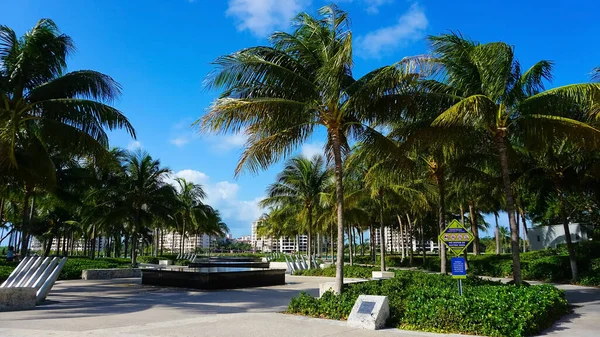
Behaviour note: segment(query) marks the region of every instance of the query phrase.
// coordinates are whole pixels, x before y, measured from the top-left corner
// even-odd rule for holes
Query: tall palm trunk
[[[496,225],[495,229],[495,233],[496,251],[496,255],[499,255],[501,252],[501,245],[500,230],[498,222],[498,213],[496,212],[494,212],[495,220],[495,225]]]
[[[521,274],[519,236],[519,228],[515,218],[515,211],[513,195],[509,173],[507,152],[506,135],[506,130],[499,130],[495,140],[499,155],[502,177],[504,190],[506,201],[506,210],[508,214],[511,236],[511,249],[513,264],[513,276],[515,284],[520,285],[522,284]]]
[[[53,244],[54,236],[52,236],[46,241],[46,245],[44,251],[44,257],[48,257],[50,255],[52,244]]]
[[[180,243],[180,252],[181,254],[185,254],[185,232],[186,218],[184,215],[182,223],[182,231]],[[210,241],[209,244],[210,246]]]
[[[445,213],[445,184],[443,171],[439,170],[436,175],[436,179],[439,191],[439,198],[438,219],[439,223],[438,225],[440,234],[443,232],[446,226]],[[438,239],[438,245],[440,256],[440,270],[442,274],[447,274],[446,265],[446,248],[443,242]]]
[[[524,211],[522,207],[520,207],[518,208],[521,218],[522,222],[523,236],[523,252],[526,252],[527,250],[527,244],[528,240],[527,233],[527,229],[525,215]]]
[[[412,226],[409,214],[407,213],[406,212],[407,222],[408,244],[409,261],[409,265],[412,266],[413,264],[413,239]]]
[[[384,193],[382,189],[381,188],[379,192],[380,202],[380,256],[381,270],[382,272],[386,271],[385,254],[385,242],[384,227],[385,229],[384,222]]]
[[[360,236],[359,234],[360,242],[361,256],[364,256],[364,231],[362,230],[360,230]]]
[[[30,212],[28,212],[29,203],[32,196],[32,190],[30,187],[26,187],[24,196],[22,216],[21,241],[20,253],[21,259],[27,255],[27,251],[29,232],[30,223],[31,217],[29,216]],[[31,211],[33,211],[33,201],[32,203]]]
[[[350,265],[353,265],[352,242],[352,236],[351,229],[351,225],[348,225],[348,233],[347,231],[348,237],[349,256],[349,261]]]
[[[311,260],[312,254],[311,237],[312,231],[311,233],[313,219],[312,218],[312,207],[308,207],[308,226],[307,247],[308,267],[308,269],[313,269],[311,268],[312,264],[312,258]]]
[[[319,231],[317,234],[316,257],[319,258],[321,257],[322,248],[321,245],[321,241],[322,241]]]
[[[464,208],[462,203],[459,204],[461,216],[461,223],[463,227],[465,227],[465,223]],[[466,268],[468,269],[468,249],[464,249],[463,254],[465,261]]]
[[[374,226],[372,222],[371,221],[369,231],[370,229],[370,237],[369,250],[371,261],[374,264],[376,260],[375,251],[375,243]]]
[[[331,226],[330,231],[330,240],[331,260],[332,264],[334,261],[334,228],[332,224]]]
[[[401,253],[401,260],[403,261],[405,258],[405,245],[403,225],[400,215],[397,215],[398,220],[399,224],[400,232],[400,237],[399,237]]]
[[[343,187],[343,168],[341,152],[341,142],[339,132],[339,130],[335,130],[329,134],[332,141],[332,150],[334,158],[335,174],[336,198],[337,224],[338,234],[337,245],[338,243],[337,252],[338,257],[336,263],[336,277],[334,289],[334,292],[339,294],[342,290],[344,276],[343,272],[344,264],[344,229],[343,204],[344,200]]]
[[[469,208],[471,227],[471,231],[474,237],[473,248],[473,252],[476,256],[480,254],[479,247],[479,234],[477,222],[477,213],[475,209],[474,201],[470,201],[469,204]]]
[[[569,222],[564,201],[564,196],[561,190],[559,188],[558,193],[559,195],[560,209],[563,220],[563,224],[565,235],[570,264],[572,275],[572,280],[577,280],[578,276],[578,270],[575,251],[573,245],[569,226]]]
[[[421,220],[420,222],[421,224],[420,228],[421,240],[422,250],[423,266],[425,266],[426,260],[426,249],[425,245],[424,226],[424,221]]]
[[[137,212],[135,220],[135,225],[133,229],[131,239],[132,237],[131,248],[131,262],[132,266],[136,266],[137,262],[137,246],[138,242],[137,235],[137,230],[142,227],[141,226],[141,218],[140,214],[141,210],[138,209]]]

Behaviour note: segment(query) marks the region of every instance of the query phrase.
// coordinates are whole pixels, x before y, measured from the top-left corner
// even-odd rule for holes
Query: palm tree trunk
[[[164,231],[162,228],[160,231],[160,253],[161,257],[163,255],[164,241]]]
[[[374,264],[376,260],[375,245],[374,227],[372,221],[370,224],[370,251],[369,251],[371,259],[371,262]]]
[[[333,224],[330,229],[331,229],[330,237],[331,237],[330,241],[331,257],[331,261],[333,264],[334,260],[334,235]]]
[[[319,231],[317,234],[317,239],[316,256],[318,258],[322,257],[321,256],[322,249],[321,244],[321,237]]]
[[[21,238],[20,259],[24,258],[27,254],[27,247],[28,243],[27,241],[29,230],[29,219],[28,212],[29,201],[31,197],[31,189],[26,186],[25,191],[23,204],[22,219]]]
[[[341,294],[342,290],[344,275],[343,271],[344,265],[344,228],[343,205],[344,201],[343,184],[343,166],[341,152],[341,142],[338,129],[330,133],[330,137],[332,141],[332,149],[334,160],[336,194],[337,228],[338,226],[338,239],[337,237],[338,244],[337,251],[338,257],[336,263],[336,277],[334,289],[335,293]]]
[[[513,277],[516,285],[521,285],[522,282],[521,275],[519,237],[519,228],[515,218],[514,200],[509,173],[505,131],[500,130],[496,136],[496,144],[498,149],[503,183],[504,190],[506,201],[506,210],[508,214],[511,234],[511,248],[513,264]]]
[[[385,254],[385,242],[384,227],[385,229],[384,222],[384,195],[383,190],[379,190],[380,204],[380,258],[381,270],[382,272],[386,271]]]
[[[402,262],[405,258],[405,244],[404,235],[403,224],[400,215],[397,215],[398,220],[399,224],[400,232],[400,237],[399,237],[401,252],[401,260]]]
[[[68,239],[67,236],[67,232],[66,234],[64,230],[63,233],[63,242],[62,246],[63,256],[68,256],[68,255],[66,251],[66,244]]]
[[[525,253],[527,250],[527,243],[528,239],[527,234],[527,229],[525,216],[523,208],[519,207],[519,210],[518,208],[521,217],[523,230],[523,236],[524,234],[523,241],[523,252]]]
[[[361,256],[364,256],[364,231],[361,230],[360,233],[360,242]]]
[[[479,235],[477,223],[477,215],[475,210],[474,201],[469,201],[469,208],[471,227],[471,231],[474,237],[473,248],[473,252],[476,256],[480,254],[479,249]]]
[[[54,236],[51,236],[46,242],[46,246],[44,250],[44,257],[48,257],[50,254],[50,253],[54,238]]]
[[[425,245],[424,226],[424,222],[422,219],[420,222],[421,224],[420,229],[422,250],[423,264],[423,266],[425,266],[426,260],[426,249]],[[445,266],[445,263],[444,264]]]
[[[409,214],[407,213],[406,212],[407,221],[407,225],[408,241],[409,265],[412,266],[413,264],[413,251],[412,247],[413,243],[412,226]]]
[[[438,219],[439,223],[438,225],[440,234],[443,232],[446,226],[445,215],[445,183],[443,171],[438,170],[436,174],[436,179],[439,191],[439,198]],[[438,239],[438,247],[440,255],[440,271],[443,275],[447,273],[446,266],[446,248],[443,242]],[[425,249],[425,247],[422,248]]]
[[[496,251],[496,255],[499,255],[501,252],[501,243],[502,245],[500,238],[500,230],[498,222],[498,213],[496,212],[494,213],[495,219],[495,226],[496,224],[495,233]]]
[[[181,238],[180,242],[181,242],[180,252],[183,254],[185,254],[185,230],[186,220],[184,215],[182,223],[182,231]],[[210,247],[210,243],[209,241],[209,245]]]
[[[571,270],[572,274],[572,280],[575,281],[578,279],[578,270],[575,251],[573,245],[569,226],[569,222],[564,201],[564,196],[562,191],[558,190],[561,214],[563,219],[563,224],[568,253],[569,257]]]
[[[308,207],[308,226],[307,247],[308,267],[308,269],[313,269],[311,268],[312,262],[311,258],[312,256],[311,235],[312,223],[313,219],[312,218],[312,207]]]
[[[5,224],[4,219],[5,202],[4,198],[1,198],[0,201],[0,226],[2,226]],[[2,235],[0,235],[1,238],[3,234],[2,232]]]
[[[461,223],[463,227],[465,227],[465,223],[464,208],[462,203],[459,204],[461,216]],[[466,267],[468,270],[468,249],[464,249],[463,256],[465,260]]]
[[[350,265],[353,265],[353,261],[352,246],[352,238],[351,229],[351,225],[348,225],[348,238],[349,256],[349,261]]]

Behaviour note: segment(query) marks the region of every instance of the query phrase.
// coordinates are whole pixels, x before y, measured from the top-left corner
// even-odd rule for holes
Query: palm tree
[[[576,193],[579,188],[580,176],[579,171],[584,160],[582,150],[566,139],[560,139],[548,144],[540,149],[531,149],[525,153],[531,163],[531,167],[522,175],[522,181],[528,185],[530,191],[537,191],[541,203],[549,209],[548,205],[552,200],[556,200],[558,205],[557,217],[560,218],[563,225],[573,280],[577,280],[578,274],[577,261],[571,235],[569,226],[570,222],[566,203],[566,199],[571,195]]]
[[[513,47],[503,42],[479,44],[456,34],[446,34],[430,38],[435,58],[443,67],[442,77],[443,83],[432,81],[430,87],[435,91],[461,97],[460,101],[442,113],[434,122],[434,126],[450,128],[458,126],[469,126],[484,130],[493,141],[498,154],[511,233],[511,244],[513,259],[513,274],[516,284],[521,284],[521,276],[519,252],[519,230],[515,215],[514,201],[508,161],[510,142],[514,137],[521,136],[527,142],[543,143],[555,136],[574,136],[579,139],[595,142],[600,132],[584,122],[590,115],[594,102],[600,101],[600,84],[577,84],[560,87],[544,91],[544,81],[551,79],[552,63],[548,61],[540,61],[522,74],[519,62],[515,59]]]
[[[277,177],[275,183],[270,185],[267,189],[267,197],[261,201],[261,207],[270,207],[279,206],[283,208],[296,207],[300,206],[300,212],[297,213],[295,220],[305,224],[307,233],[307,250],[308,260],[312,262],[312,235],[315,229],[315,211],[325,191],[332,172],[325,167],[324,157],[317,155],[310,159],[300,156],[288,160],[283,171]]]
[[[348,15],[334,5],[322,7],[317,18],[305,13],[299,14],[293,21],[295,29],[292,33],[276,32],[271,37],[272,47],[252,47],[218,58],[215,63],[218,68],[208,79],[208,87],[223,89],[222,93],[211,107],[209,113],[195,123],[202,125],[203,132],[245,132],[249,138],[236,170],[237,175],[244,169],[256,172],[287,156],[313,133],[318,126],[325,127],[327,135],[326,152],[334,164],[335,173],[338,245],[335,292],[341,292],[343,281],[344,227],[343,194],[343,154],[349,150],[348,137],[377,137],[378,132],[363,123],[375,120],[378,115],[389,114],[388,104],[398,105],[397,100],[380,101],[387,106],[373,106],[380,96],[394,93],[399,84],[413,80],[415,76],[406,76],[414,63],[408,60],[398,65],[377,69],[358,80],[352,79],[352,34],[350,30]]]
[[[19,177],[25,187],[22,232],[22,255],[28,246],[30,215],[35,204],[31,200],[36,185],[53,184],[55,168],[50,157],[53,151],[58,150],[76,155],[105,155],[108,141],[105,129],[125,128],[135,138],[134,129],[122,113],[108,104],[120,95],[120,87],[111,77],[95,71],[83,70],[66,73],[66,57],[75,49],[71,38],[61,33],[55,23],[48,19],[42,19],[20,39],[8,26],[0,26],[0,111],[0,171],[4,175],[13,175]]]
[[[193,231],[195,229],[199,229],[200,225],[200,219],[206,217],[206,215],[203,208],[202,199],[206,198],[206,194],[200,184],[186,181],[184,178],[176,178],[175,181],[177,184],[177,198],[179,201],[179,213],[182,226],[180,246],[180,252],[184,254],[185,242],[185,236],[187,230]],[[191,228],[186,228],[186,224],[192,226]]]
[[[123,208],[127,215],[127,220],[131,226],[131,257],[132,265],[136,265],[137,251],[138,235],[146,230],[146,226],[150,225],[155,217],[168,215],[173,208],[176,200],[175,193],[173,186],[165,182],[166,177],[172,172],[169,169],[161,166],[160,161],[152,158],[148,153],[138,150],[127,155],[125,165],[127,180],[124,187],[122,204]]]

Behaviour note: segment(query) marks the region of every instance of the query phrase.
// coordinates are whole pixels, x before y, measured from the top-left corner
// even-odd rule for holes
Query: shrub
[[[149,256],[138,256],[137,258],[137,262],[140,263],[158,264],[160,258],[159,257]]]
[[[82,271],[88,269],[96,269],[119,268],[127,268],[131,266],[131,260],[124,258],[104,258],[90,259],[86,257],[69,257],[60,274],[58,279],[63,280],[80,279]]]
[[[346,285],[343,293],[337,296],[330,292],[318,299],[304,293],[292,299],[287,312],[334,319],[346,319],[359,295],[364,294],[388,296],[390,307],[390,317],[388,325],[406,329],[441,332],[462,333],[495,336],[520,336],[533,334],[541,331],[549,326],[568,311],[568,306],[562,291],[548,285],[525,287],[517,287],[471,277],[464,281],[464,296],[459,296],[456,287],[456,281],[450,277],[419,272],[398,271],[393,279]]]
[[[373,272],[381,269],[377,267],[355,266],[351,266],[347,265],[344,268],[344,278],[371,278]],[[316,269],[314,268],[306,270],[299,270],[294,273],[294,275],[309,276],[313,276],[336,277],[336,270],[335,265],[327,268],[321,269]]]

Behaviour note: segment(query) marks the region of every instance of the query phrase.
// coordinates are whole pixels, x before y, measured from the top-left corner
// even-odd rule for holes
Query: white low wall
[[[269,267],[269,269],[286,269],[286,273],[290,273],[290,270],[288,270],[288,267],[286,262],[270,262]]]

